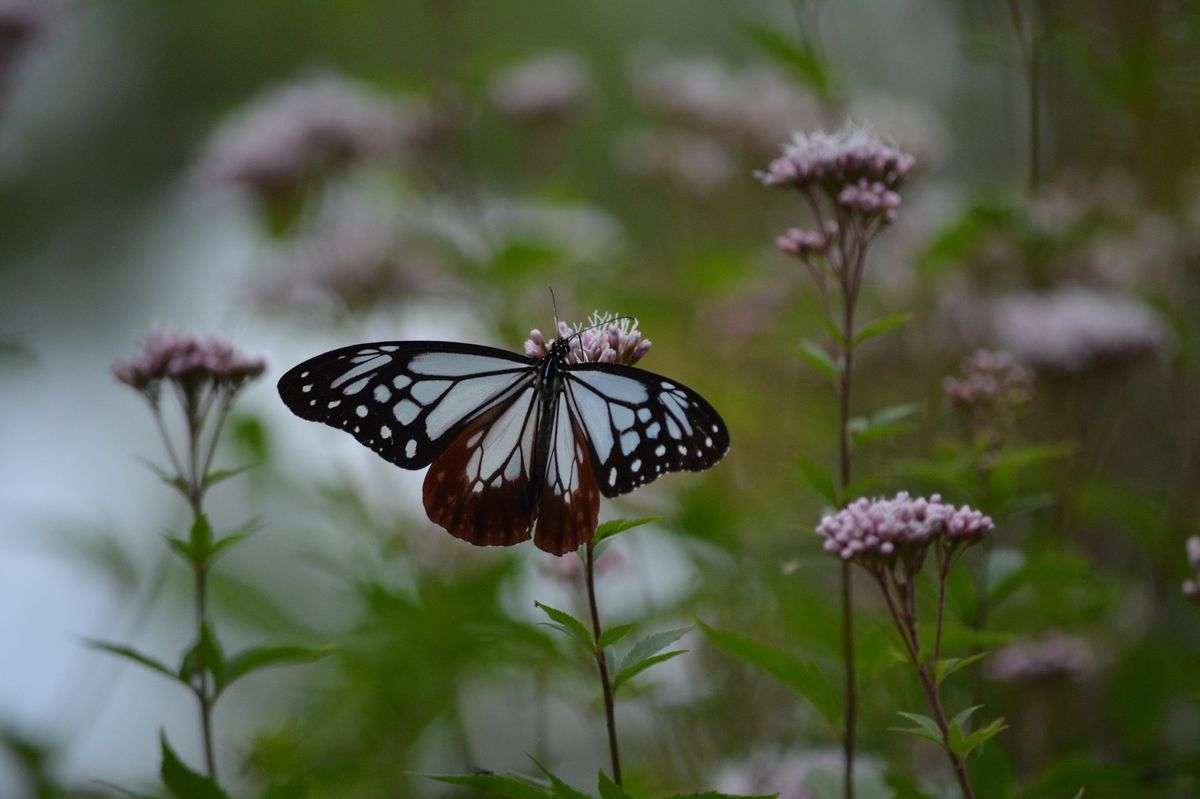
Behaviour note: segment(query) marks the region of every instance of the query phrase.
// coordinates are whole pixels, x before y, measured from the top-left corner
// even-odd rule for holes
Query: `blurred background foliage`
[[[606,516],[662,516],[614,545],[600,600],[610,620],[666,629],[698,618],[808,656],[837,679],[836,566],[811,533],[827,502],[805,484],[796,456],[830,466],[836,449],[834,396],[796,354],[801,336],[820,337],[819,304],[801,268],[774,249],[775,236],[805,219],[801,203],[754,180],[792,132],[862,120],[918,158],[898,220],[873,249],[864,318],[911,312],[911,322],[862,350],[854,413],[913,402],[913,412],[875,420],[855,457],[860,492],[933,491],[993,514],[1000,527],[951,595],[948,649],[993,653],[947,686],[954,707],[981,703],[1011,725],[973,766],[981,797],[1193,797],[1200,788],[1200,611],[1178,589],[1193,572],[1183,542],[1200,531],[1200,5],[1183,2],[694,2],[435,0],[216,0],[200,3],[3,0],[0,14],[0,369],[3,375],[5,668],[0,673],[0,764],[5,796],[109,795],[97,780],[153,786],[158,726],[194,765],[188,706],[163,698],[154,676],[111,665],[72,638],[95,631],[169,652],[184,646],[187,582],[165,559],[157,532],[181,524],[182,512],[127,455],[154,453],[151,427],[104,372],[151,325],[219,332],[267,358],[273,375],[315,352],[371,338],[454,338],[518,349],[531,327],[552,327],[551,286],[563,319],[582,320],[593,308],[636,315],[654,346],[643,365],[695,386],[725,415],[733,452],[708,474],[671,477],[605,508]],[[275,636],[341,647],[326,663],[258,676],[217,719],[219,762],[237,795],[371,797],[458,795],[416,773],[529,768],[526,752],[585,786],[606,758],[589,666],[536,624],[533,599],[578,608],[579,570],[532,549],[472,551],[423,519],[416,478],[287,415],[267,380],[252,388],[228,434],[224,458],[260,467],[213,494],[218,524],[258,516],[266,529],[214,574],[214,612],[248,642]],[[838,744],[804,701],[691,635],[688,654],[646,677],[619,709],[631,789],[781,791],[785,797],[837,796]],[[949,783],[933,748],[888,730],[921,701],[871,592],[860,590],[864,769],[880,795],[943,795]],[[942,382],[975,347],[1006,349],[1037,374],[1034,392],[997,439],[948,402]]]

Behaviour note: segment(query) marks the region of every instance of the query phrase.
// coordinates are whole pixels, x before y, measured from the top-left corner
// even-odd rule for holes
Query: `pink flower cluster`
[[[1031,399],[1035,373],[1020,365],[1009,352],[980,349],[965,358],[962,363],[962,378],[946,377],[943,382],[943,389],[951,407],[968,410],[984,407],[1000,406],[1010,408],[1025,404]]]
[[[824,542],[824,550],[844,560],[890,561],[902,553],[922,554],[929,545],[939,540],[948,548],[975,543],[995,529],[991,518],[967,506],[957,507],[943,503],[940,495],[913,498],[906,492],[900,492],[894,498],[871,500],[860,498],[838,512],[823,517],[816,530]]]
[[[1043,680],[1061,677],[1078,681],[1090,675],[1096,668],[1096,655],[1090,644],[1084,639],[1059,633],[1051,633],[1040,640],[1010,644],[995,652],[988,660],[987,674],[991,679],[1002,682],[1018,682],[1030,680]]]
[[[893,203],[899,205],[898,195],[883,204],[884,197],[895,190],[911,170],[914,162],[912,157],[882,142],[866,128],[849,124],[835,134],[819,131],[810,134],[796,133],[782,155],[770,163],[766,171],[759,175],[764,185],[797,188],[813,186],[836,190],[839,198],[846,193],[846,202],[870,204],[872,200],[864,200],[864,192],[875,197],[882,207]]]
[[[777,245],[782,252],[797,256],[805,256],[815,253],[823,253],[829,248],[838,235],[838,225],[833,221],[826,223],[825,232],[807,231],[797,228],[792,228],[777,239]]]
[[[337,165],[394,158],[407,143],[414,123],[403,107],[390,98],[351,81],[323,74],[266,91],[225,122],[211,138],[196,170],[207,182],[243,185],[264,193],[285,189]]]
[[[1191,536],[1186,543],[1186,550],[1191,566],[1197,573],[1196,578],[1185,581],[1182,589],[1185,597],[1200,604],[1200,536]]]
[[[229,343],[216,337],[200,339],[185,334],[153,331],[143,339],[141,354],[133,360],[116,362],[111,369],[115,378],[135,389],[150,394],[156,394],[159,384],[165,380],[175,382],[186,390],[193,390],[207,383],[234,391],[247,381],[261,375],[265,369],[265,361],[260,357],[249,356],[237,350]]]
[[[651,341],[643,338],[636,319],[629,317],[618,317],[611,314],[594,312],[585,323],[578,324],[573,328],[563,321],[558,323],[559,338],[569,339],[568,363],[614,363],[632,365],[641,359],[651,347]],[[538,358],[547,356],[553,339],[548,341],[538,329],[533,329],[523,348],[528,357]]]
[[[517,65],[499,74],[490,84],[489,93],[493,103],[500,112],[518,121],[530,124],[543,124],[560,122],[570,117],[582,108],[592,91],[591,82],[587,69],[579,59],[566,53],[551,53]]]

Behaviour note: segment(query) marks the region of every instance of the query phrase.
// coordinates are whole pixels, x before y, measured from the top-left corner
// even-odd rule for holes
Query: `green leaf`
[[[712,644],[728,654],[748,662],[787,684],[808,700],[835,732],[840,736],[841,699],[831,684],[813,663],[770,646],[729,632],[717,630],[699,621],[700,628]]]
[[[576,639],[590,650],[594,651],[596,643],[591,632],[583,623],[570,614],[536,601],[535,606],[546,614],[555,624],[550,625]]]
[[[225,660],[223,651],[211,625],[207,621],[201,624],[200,638],[183,654],[177,674],[179,679],[189,685],[193,685],[193,680],[203,673],[213,674],[215,684],[220,682],[225,669]]]
[[[913,427],[903,421],[922,410],[924,406],[914,403],[888,406],[871,415],[870,419],[855,418],[852,422],[851,434],[854,444],[858,446],[877,440],[909,432]]]
[[[798,357],[822,374],[832,383],[836,385],[840,378],[841,370],[839,366],[827,352],[817,344],[807,339],[802,339],[797,352]]]
[[[634,528],[659,521],[662,517],[645,517],[634,519],[611,520],[603,523],[597,527],[592,539],[593,546],[618,534]]]
[[[936,723],[932,718],[919,714],[897,711],[898,714],[916,723],[918,727],[906,728],[894,727],[889,729],[914,735],[932,741],[940,746],[944,746],[942,735]]]
[[[92,639],[86,639],[84,643],[91,648],[110,653],[128,659],[174,680],[179,680],[178,676],[169,666],[154,658],[129,647]]]
[[[721,793],[712,791],[701,793],[679,794],[666,798],[669,799],[776,799],[780,795],[776,793],[766,795],[737,795]]]
[[[287,645],[256,647],[242,651],[228,659],[220,676],[216,683],[216,694],[220,694],[227,687],[240,678],[256,671],[273,667],[309,663],[326,657],[336,652],[336,648],[311,648]]]
[[[634,799],[633,797],[618,786],[602,771],[598,775],[598,786],[600,799]]]
[[[563,781],[536,759],[531,757],[534,763],[550,781],[555,799],[592,799],[592,797],[575,789]]]
[[[688,652],[690,650],[674,650],[668,652],[652,656],[633,663],[627,667],[620,669],[611,686],[614,693],[619,687],[630,679],[653,666]]]
[[[648,635],[635,642],[621,660],[619,670],[622,671],[651,656],[677,641],[693,628],[689,626],[659,632]]]
[[[205,489],[244,472],[259,465],[258,463],[252,463],[233,468],[213,471],[206,475],[204,479],[204,483]]]
[[[171,794],[179,799],[230,799],[214,780],[191,769],[182,762],[170,746],[164,730],[160,732],[162,759],[160,774],[162,781]]]
[[[798,456],[797,461],[797,466],[805,483],[819,495],[836,507],[840,504],[834,480],[828,470],[815,462],[803,456]]]
[[[173,476],[157,465],[145,458],[138,457],[137,460],[158,477],[164,483],[177,491],[186,498],[188,494],[187,486],[184,480],[178,476]]]
[[[188,563],[193,565],[197,562],[190,542],[180,538],[167,534],[164,537],[170,549],[180,556]]]
[[[213,530],[205,513],[200,513],[195,517],[189,533],[189,540],[193,557],[197,563],[206,563],[211,555],[213,540]]]
[[[972,732],[966,739],[959,752],[960,756],[965,757],[1002,731],[1007,728],[1004,717],[1000,717],[983,727]]]
[[[879,336],[901,326],[906,323],[912,318],[912,314],[902,313],[883,317],[869,323],[857,332],[853,340],[855,346],[861,344],[866,341]]]
[[[940,685],[944,679],[958,671],[979,661],[988,655],[988,652],[982,652],[963,658],[952,658],[940,660],[935,665],[935,680],[936,684]]]
[[[475,774],[471,775],[423,775],[430,779],[445,783],[475,788],[515,799],[553,799],[554,795],[550,790],[541,788],[515,776],[496,774]]]
[[[840,328],[833,320],[823,313],[818,316],[819,322],[830,338],[839,348],[844,349],[845,339]]]
[[[832,96],[834,88],[834,79],[829,64],[813,46],[807,41],[794,42],[772,28],[754,24],[744,24],[743,28],[747,36],[751,39],[769,56],[801,82],[811,89],[822,98],[827,99]]]
[[[954,716],[950,721],[951,726],[957,725],[960,726],[966,722],[976,711],[983,707],[983,705],[976,705],[967,708]]]
[[[599,639],[599,648],[606,648],[620,640],[633,630],[635,624],[624,624],[614,626],[604,630]]]

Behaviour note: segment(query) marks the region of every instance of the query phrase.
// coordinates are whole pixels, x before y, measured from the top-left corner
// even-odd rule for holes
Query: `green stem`
[[[845,799],[854,799],[853,777],[857,732],[858,702],[854,639],[853,586],[850,562],[843,562],[841,581],[842,627],[845,693],[845,708],[843,738],[844,771],[843,778],[843,792]],[[851,448],[849,419],[854,347],[854,308],[856,296],[853,275],[847,275],[847,265],[843,259],[842,284],[842,353],[841,374],[838,386],[839,416],[839,499],[843,505],[847,499],[846,494],[851,478]]]
[[[602,634],[594,588],[594,545],[590,540],[586,545],[585,567],[586,587],[595,643],[594,653],[601,681],[614,783],[620,788],[622,782],[619,752],[615,719],[614,696],[603,648],[598,644]]]

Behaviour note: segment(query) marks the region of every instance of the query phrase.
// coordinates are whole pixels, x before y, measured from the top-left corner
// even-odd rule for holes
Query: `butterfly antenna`
[[[558,315],[555,295],[552,287],[548,285],[548,290],[551,297],[553,311],[555,324],[555,331],[557,332],[559,324],[559,319]]]

